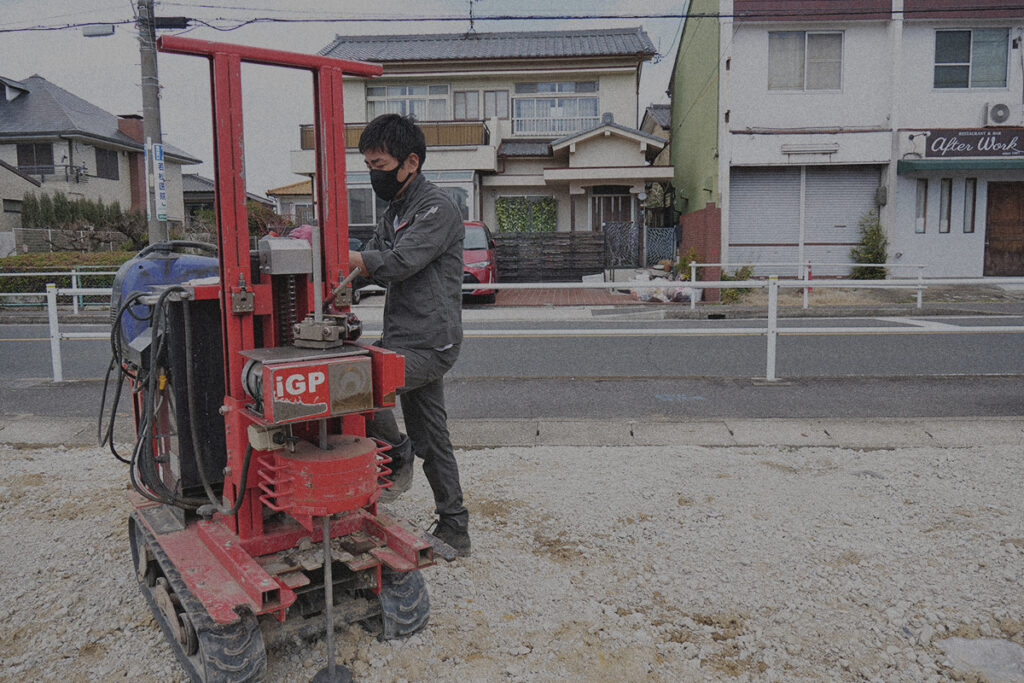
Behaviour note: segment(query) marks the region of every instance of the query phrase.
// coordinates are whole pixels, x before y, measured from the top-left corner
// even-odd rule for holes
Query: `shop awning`
[[[954,159],[919,159],[899,160],[897,164],[897,174],[908,174],[918,172],[968,170],[991,170],[995,171],[1024,169],[1024,158],[996,159],[962,158]]]

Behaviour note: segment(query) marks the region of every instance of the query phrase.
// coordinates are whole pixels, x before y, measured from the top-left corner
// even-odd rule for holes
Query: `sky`
[[[142,114],[138,44],[134,26],[135,0],[0,0],[0,76],[22,80],[35,73],[113,114]],[[156,0],[156,16],[186,16],[203,22],[183,31],[162,31],[158,33],[316,54],[337,35],[364,34],[455,33],[469,30],[470,0],[279,0]],[[478,32],[529,30],[557,30],[643,26],[659,53],[658,62],[643,64],[639,106],[668,102],[667,89],[682,22],[680,18],[552,19],[523,21],[487,20],[487,16],[678,14],[683,12],[686,0],[561,0],[554,11],[550,0],[473,0],[474,29]],[[299,148],[299,126],[313,121],[311,79],[307,72],[243,64],[243,102],[247,189],[262,196],[269,189],[303,180],[290,171],[290,152]],[[183,171],[213,178],[208,62],[198,57],[159,54],[163,140],[205,163],[183,167]],[[80,28],[40,31],[11,30],[35,27],[58,27],[89,22],[123,22],[110,37],[84,37]],[[446,17],[454,21],[396,21],[415,17]],[[256,18],[307,21],[263,21],[236,28],[240,23]]]

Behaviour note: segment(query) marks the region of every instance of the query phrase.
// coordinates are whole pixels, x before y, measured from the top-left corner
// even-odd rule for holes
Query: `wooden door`
[[[988,191],[984,271],[984,276],[1024,276],[1024,182],[988,182]]]

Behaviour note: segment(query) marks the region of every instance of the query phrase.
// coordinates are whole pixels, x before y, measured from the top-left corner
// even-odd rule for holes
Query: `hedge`
[[[47,271],[66,272],[77,266],[99,266],[98,270],[109,271],[116,271],[121,264],[135,256],[137,252],[127,251],[123,252],[62,252],[21,254],[0,259],[0,273],[43,272]],[[51,282],[62,288],[71,287],[71,275],[49,276],[0,277],[0,292],[9,293],[45,293],[46,284]],[[107,288],[112,286],[114,275],[84,275],[79,276],[79,287]]]

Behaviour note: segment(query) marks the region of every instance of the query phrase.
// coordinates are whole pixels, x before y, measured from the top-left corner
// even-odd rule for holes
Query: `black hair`
[[[406,117],[392,113],[380,115],[367,124],[360,136],[358,148],[360,152],[381,150],[394,157],[401,163],[413,152],[419,156],[419,166],[418,170],[422,170],[426,155],[426,146],[424,134],[411,117]]]

